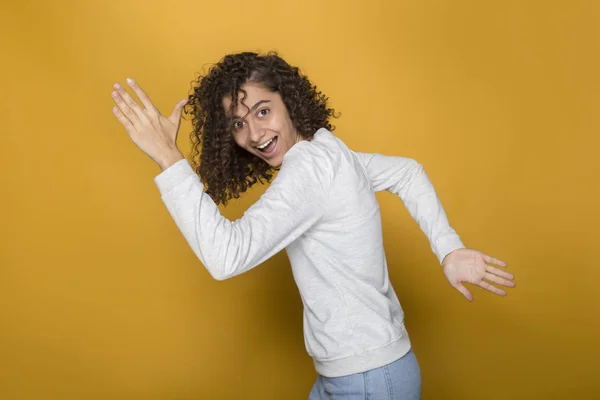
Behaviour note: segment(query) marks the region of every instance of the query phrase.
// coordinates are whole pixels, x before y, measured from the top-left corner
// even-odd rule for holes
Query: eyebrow
[[[238,119],[244,119],[247,115],[251,113],[258,108],[261,104],[272,102],[269,100],[260,100],[252,106],[249,110],[243,117],[239,117],[233,116],[232,118],[233,120]]]

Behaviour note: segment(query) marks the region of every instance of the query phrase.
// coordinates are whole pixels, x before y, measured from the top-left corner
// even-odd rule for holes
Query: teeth
[[[272,139],[271,139],[267,142],[260,146],[257,147],[262,150],[263,149],[271,143],[274,139],[273,137]]]

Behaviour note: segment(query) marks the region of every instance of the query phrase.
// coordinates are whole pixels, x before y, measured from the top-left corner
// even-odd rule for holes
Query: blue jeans
[[[420,369],[416,357],[411,349],[405,356],[389,364],[366,372],[341,377],[329,378],[319,376],[316,381],[309,396],[309,400],[418,400],[421,396],[421,378]]]

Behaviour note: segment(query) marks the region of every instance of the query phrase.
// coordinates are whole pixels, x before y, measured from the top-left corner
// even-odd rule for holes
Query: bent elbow
[[[230,274],[227,274],[222,271],[218,270],[213,270],[209,269],[208,271],[213,278],[218,281],[223,281],[232,277]]]
[[[230,259],[224,258],[226,259],[205,260],[204,264],[209,273],[216,281],[221,281],[232,278],[250,269],[257,264],[251,264],[244,260]]]
[[[216,266],[211,264],[210,268],[207,264],[206,268],[210,274],[215,280],[219,281],[223,281],[231,278],[237,275],[237,273],[235,273],[236,269],[230,270],[229,270],[221,265]]]

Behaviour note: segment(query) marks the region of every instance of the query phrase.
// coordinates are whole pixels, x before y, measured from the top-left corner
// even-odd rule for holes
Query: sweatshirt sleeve
[[[231,221],[222,216],[216,204],[204,191],[204,186],[185,158],[162,172],[154,179],[166,207],[191,248],[213,277],[218,280],[223,280],[240,274],[260,264],[283,249],[317,222],[322,215],[324,200],[328,195],[332,180],[333,169],[324,167],[324,161],[315,156],[304,143],[298,143],[286,153],[283,164],[277,176],[262,196],[244,214],[239,220]]]
[[[399,196],[410,213],[427,237],[433,251],[441,264],[444,257],[454,250],[465,247],[458,235],[449,223],[448,219],[435,190],[430,180],[421,165],[413,159],[395,156],[386,156],[379,154],[355,153],[371,181],[374,191],[378,192],[384,190]]]

